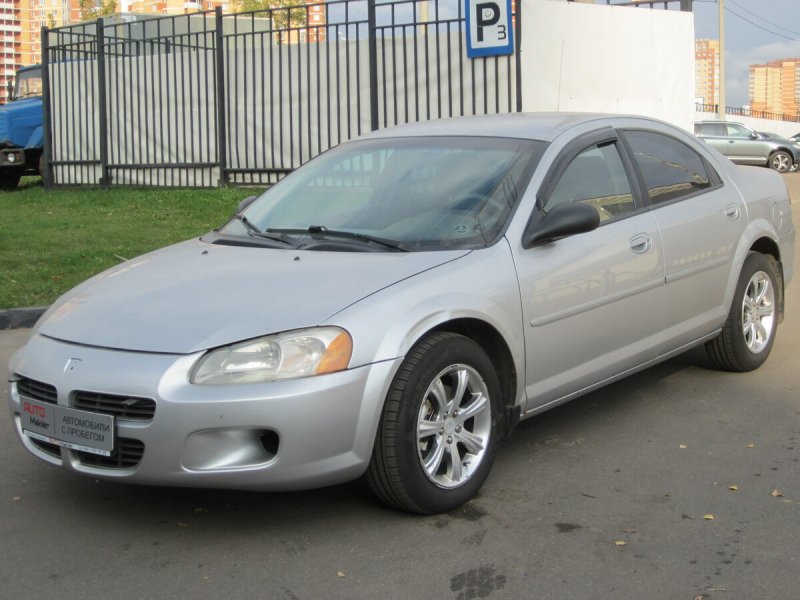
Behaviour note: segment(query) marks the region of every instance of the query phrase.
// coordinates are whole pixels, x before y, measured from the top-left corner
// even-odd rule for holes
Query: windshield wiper
[[[257,237],[279,242],[297,248],[299,245],[299,241],[286,234],[289,232],[282,232],[271,230],[262,231],[245,216],[242,214],[237,214],[233,216],[242,223],[251,237]]]
[[[409,251],[399,242],[366,234],[342,230],[332,230],[320,225],[312,225],[305,229],[273,228],[268,228],[264,231],[271,233],[290,234],[309,234],[313,237],[319,236],[357,240],[382,246],[396,251],[407,252]]]

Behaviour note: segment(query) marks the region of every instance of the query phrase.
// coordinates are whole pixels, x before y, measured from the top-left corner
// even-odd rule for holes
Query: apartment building
[[[751,65],[749,69],[749,100],[751,109],[755,111],[763,111],[780,114],[796,115],[800,114],[800,58],[786,58],[769,62],[765,64]]]
[[[709,105],[715,105],[719,103],[719,41],[710,39],[696,39],[695,44],[695,96],[696,102]]]
[[[19,38],[21,31],[20,10],[18,4],[10,0],[0,0],[0,95],[5,99],[8,80],[12,78],[20,63],[20,43]]]

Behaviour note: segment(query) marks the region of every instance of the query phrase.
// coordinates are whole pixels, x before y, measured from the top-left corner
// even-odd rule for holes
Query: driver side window
[[[543,207],[545,214],[556,205],[567,202],[581,202],[593,206],[599,214],[601,223],[627,216],[635,211],[635,205],[628,178],[615,143],[603,143],[591,146],[585,149],[572,160],[563,173]]]

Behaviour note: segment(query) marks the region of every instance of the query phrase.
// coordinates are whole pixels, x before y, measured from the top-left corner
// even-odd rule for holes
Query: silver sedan
[[[525,114],[454,119],[382,130],[324,153],[258,197],[246,200],[228,223],[207,235],[131,260],[89,280],[59,299],[38,323],[29,342],[11,359],[10,408],[22,446],[43,461],[86,476],[133,483],[287,491],[365,478],[378,497],[396,508],[428,514],[449,510],[472,498],[488,476],[499,442],[520,421],[698,345],[704,345],[713,363],[728,371],[749,371],[761,365],[770,353],[783,312],[785,287],[792,275],[795,235],[786,188],[778,175],[765,169],[738,167],[688,133],[655,120],[607,115]]]

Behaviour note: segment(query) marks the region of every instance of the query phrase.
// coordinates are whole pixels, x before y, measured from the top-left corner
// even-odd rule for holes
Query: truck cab
[[[15,189],[22,175],[42,175],[43,131],[42,74],[41,64],[20,68],[16,74],[13,86],[9,86],[8,102],[0,108],[0,189],[7,190]]]

